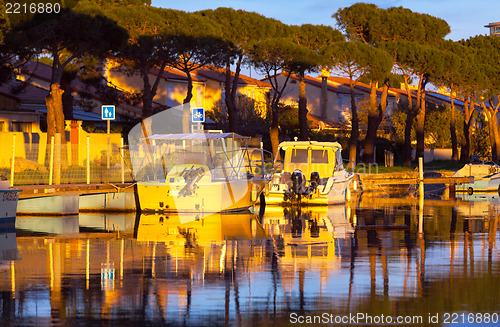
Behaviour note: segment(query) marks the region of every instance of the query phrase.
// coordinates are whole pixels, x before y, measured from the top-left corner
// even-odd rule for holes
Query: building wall
[[[14,135],[16,135],[15,156],[33,161],[40,164],[44,164],[45,160],[45,155],[47,148],[47,133],[0,132],[0,142],[3,146],[0,155],[0,168],[10,168],[13,151]],[[103,133],[88,133],[80,129],[79,132],[79,142],[77,145],[78,152],[72,150],[71,142],[69,137],[66,143],[67,151],[67,158],[68,162],[84,166],[87,160],[87,135],[90,139],[90,144],[89,151],[91,160],[99,160],[103,152],[107,150],[107,134]],[[111,133],[111,138],[110,142],[114,152],[121,147],[121,133]]]
[[[187,81],[180,81],[166,80],[162,78],[159,83],[156,95],[152,100],[156,102],[171,107],[181,105],[187,94]],[[110,68],[106,73],[106,77],[111,84],[120,88],[128,92],[141,92],[144,87],[142,78],[138,73],[132,76],[128,76],[118,71],[114,68]],[[193,99],[190,101],[194,101],[197,103],[203,103],[205,88],[204,83],[197,82],[193,82]],[[150,83],[153,84],[157,77],[156,75],[149,74]]]
[[[343,123],[343,111],[348,107],[350,111],[350,96],[346,94],[339,94],[330,90],[327,93],[327,101],[326,118],[334,122]],[[321,116],[321,87],[316,86],[306,83],[306,87],[307,107],[310,113],[316,116]],[[299,82],[296,80],[289,80],[288,84],[283,93],[282,100],[284,104],[298,106]],[[281,86],[287,77],[281,75],[280,74],[277,78]]]

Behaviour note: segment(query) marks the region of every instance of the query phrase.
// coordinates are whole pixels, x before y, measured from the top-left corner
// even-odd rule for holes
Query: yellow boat
[[[354,177],[354,173],[344,168],[341,154],[342,146],[337,142],[298,141],[284,142],[279,144],[279,149],[285,152],[280,171],[274,174],[273,178],[265,192],[267,204],[276,204],[291,201],[299,201],[303,204],[320,204],[324,205],[345,203],[350,183]]]
[[[143,212],[152,211],[201,214],[203,216],[210,213],[229,212],[246,210],[255,204],[264,188],[270,179],[265,175],[262,149],[249,147],[250,138],[233,133],[187,133],[183,134],[157,134],[144,139],[141,145],[136,147],[134,171],[137,181],[137,191],[140,207]]]

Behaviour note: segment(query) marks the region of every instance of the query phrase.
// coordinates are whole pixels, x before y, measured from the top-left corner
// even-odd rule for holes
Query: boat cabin
[[[336,142],[326,142],[305,141],[301,142],[284,142],[280,144],[280,149],[284,151],[283,170],[284,173],[293,173],[293,171],[297,169],[301,170],[305,177],[309,178],[312,172],[319,172],[320,178],[324,178],[334,176],[344,170],[342,157],[341,156],[341,145]]]

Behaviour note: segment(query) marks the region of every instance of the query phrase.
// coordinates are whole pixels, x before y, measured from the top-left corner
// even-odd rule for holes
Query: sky
[[[466,39],[472,36],[483,34],[489,34],[489,29],[483,27],[493,22],[500,22],[500,0],[398,0],[365,1],[315,0],[183,0],[152,0],[153,6],[187,11],[191,12],[206,9],[215,9],[219,7],[228,7],[249,11],[253,11],[268,17],[277,19],[287,24],[299,25],[307,23],[329,25],[335,27],[336,21],[331,16],[340,8],[347,7],[358,2],[371,2],[382,8],[397,7],[401,6],[410,9],[415,12],[424,13],[444,19],[450,25],[451,33],[445,38],[455,40]]]

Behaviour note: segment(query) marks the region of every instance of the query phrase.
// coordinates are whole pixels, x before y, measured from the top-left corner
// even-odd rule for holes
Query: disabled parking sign
[[[195,123],[201,123],[205,122],[205,113],[204,108],[193,108],[192,111],[192,122]]]

